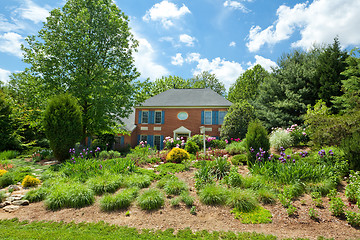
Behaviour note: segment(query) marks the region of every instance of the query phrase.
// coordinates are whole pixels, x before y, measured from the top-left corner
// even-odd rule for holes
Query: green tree
[[[189,81],[192,88],[209,88],[221,95],[225,97],[226,91],[224,84],[218,80],[215,74],[212,74],[207,71],[203,71],[203,72],[199,74],[188,80]]]
[[[255,111],[253,107],[248,102],[244,100],[245,101],[238,102],[234,104],[229,108],[228,112],[225,117],[220,133],[221,137],[229,139],[232,138],[239,138],[243,139],[246,134],[249,122],[255,118]]]
[[[259,87],[265,80],[270,74],[260,65],[256,65],[251,69],[247,70],[237,78],[236,82],[230,87],[228,96],[228,100],[234,103],[239,101],[246,100],[250,102],[254,101],[258,97]]]
[[[248,164],[250,165],[260,161],[268,160],[267,159],[269,155],[270,144],[268,134],[265,128],[262,123],[258,120],[255,120],[249,123],[248,130],[246,134],[246,142],[248,154],[247,153],[248,160]]]
[[[334,97],[342,95],[341,88],[341,81],[346,79],[346,76],[340,73],[344,72],[347,66],[346,59],[348,57],[348,53],[345,51],[341,51],[340,42],[339,44],[338,38],[334,38],[334,43],[324,48],[318,57],[316,68],[316,77],[313,78],[313,88],[316,90],[318,99],[322,99],[329,107],[333,106],[331,101]]]
[[[191,85],[189,81],[180,77],[176,76],[174,76],[168,75],[170,76],[159,78],[161,79],[156,79],[154,83],[152,85],[151,96],[154,96],[160,93],[174,88],[178,89],[182,89],[191,88]]]
[[[66,160],[70,156],[69,151],[75,144],[80,139],[82,131],[82,113],[77,101],[75,98],[67,94],[56,96],[50,100],[48,105],[44,113],[43,123],[44,125],[45,133],[50,142],[50,146],[54,153],[54,156],[60,161]]]
[[[79,103],[82,107],[83,135],[94,134],[101,132],[113,131],[117,121],[127,116],[135,100],[132,83],[139,75],[134,66],[134,61],[132,55],[138,44],[130,31],[128,17],[122,12],[118,8],[112,0],[68,0],[62,9],[53,9],[37,36],[29,36],[26,40],[29,47],[21,46],[24,51],[24,62],[31,65],[30,72],[37,86],[41,87],[39,92],[45,96],[69,93],[78,99]]]
[[[15,149],[19,149],[19,145],[18,136],[16,130],[16,126],[15,121],[12,116],[12,110],[10,105],[3,91],[0,88],[0,143],[0,151]]]

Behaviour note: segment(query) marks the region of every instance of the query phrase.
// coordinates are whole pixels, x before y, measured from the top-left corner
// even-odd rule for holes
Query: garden
[[[354,239],[359,238],[360,215],[359,211],[360,197],[360,173],[349,169],[349,161],[345,156],[344,149],[334,146],[317,149],[309,147],[309,136],[308,129],[295,125],[286,129],[276,128],[269,134],[259,121],[249,122],[248,130],[244,139],[232,138],[220,140],[206,135],[206,152],[202,151],[202,135],[195,135],[186,142],[168,137],[164,141],[165,150],[159,151],[142,142],[135,148],[126,153],[109,150],[103,150],[98,146],[86,148],[78,144],[68,150],[69,158],[62,162],[54,161],[52,149],[41,149],[31,155],[21,154],[16,151],[3,151],[0,156],[0,179],[1,219],[17,218],[14,223],[24,227],[24,221],[60,221],[77,223],[103,221],[108,224],[123,225],[140,229],[150,229],[157,230],[156,234],[176,234],[187,229],[192,237],[200,237],[199,231],[210,238],[224,231],[231,235],[240,232],[255,232],[249,238],[259,239],[271,237],[288,238],[315,238],[320,237],[342,239]],[[10,224],[5,219],[1,224]]]

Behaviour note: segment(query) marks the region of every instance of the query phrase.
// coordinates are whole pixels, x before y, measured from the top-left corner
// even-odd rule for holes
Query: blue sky
[[[279,57],[295,48],[307,50],[314,44],[331,43],[335,36],[339,37],[340,42],[344,48],[349,49],[360,45],[360,0],[352,0],[283,1],[275,0],[163,0],[113,0],[124,13],[130,17],[130,24],[133,33],[140,44],[137,52],[134,56],[136,66],[141,74],[141,80],[149,77],[152,81],[162,76],[173,75],[189,78],[204,71],[208,71],[215,74],[228,88],[236,79],[239,75],[256,64],[260,64],[269,71],[271,66],[275,66]],[[0,81],[6,82],[11,73],[24,70],[26,66],[22,61],[22,54],[20,47],[26,36],[37,34],[51,9],[64,6],[66,0],[0,0]]]

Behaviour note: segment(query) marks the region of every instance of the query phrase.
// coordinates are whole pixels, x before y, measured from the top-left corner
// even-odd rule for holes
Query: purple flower
[[[280,147],[280,151],[282,152],[286,150],[282,147]]]
[[[75,164],[76,162],[74,159],[73,163]]]
[[[290,159],[291,157],[291,155],[287,155],[287,159]]]
[[[100,163],[99,167],[100,171],[102,169],[102,165]]]
[[[293,159],[293,163],[297,162],[295,161],[297,160]]]
[[[85,149],[83,149],[83,152],[85,152]]]
[[[250,148],[250,152],[254,152],[254,150],[251,146]]]
[[[71,147],[69,150],[69,153],[73,152],[72,151]]]

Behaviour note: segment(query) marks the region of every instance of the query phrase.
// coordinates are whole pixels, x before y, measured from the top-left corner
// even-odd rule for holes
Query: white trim
[[[162,124],[162,114],[163,114],[161,110],[155,110],[154,113],[154,124]],[[160,114],[160,122],[158,123],[156,123],[156,113],[159,112]]]
[[[148,127],[141,127],[140,130],[147,131],[148,129]]]
[[[149,124],[150,116],[150,111],[148,110],[142,110],[141,117],[141,124]],[[143,116],[144,112],[147,112],[148,114],[148,119],[147,123],[144,123],[143,120]]]
[[[213,112],[211,110],[209,111],[210,110],[205,110],[204,113],[204,125],[212,125],[212,119],[213,121],[212,116]],[[206,113],[209,112],[210,112],[210,118],[211,116],[210,120],[210,123],[206,123]]]
[[[156,131],[161,131],[163,129],[160,127],[154,127],[153,130]]]
[[[191,137],[191,131],[183,126],[182,126],[178,128],[173,131],[174,135],[174,139],[176,139],[178,133],[179,134],[188,134],[188,137]]]

